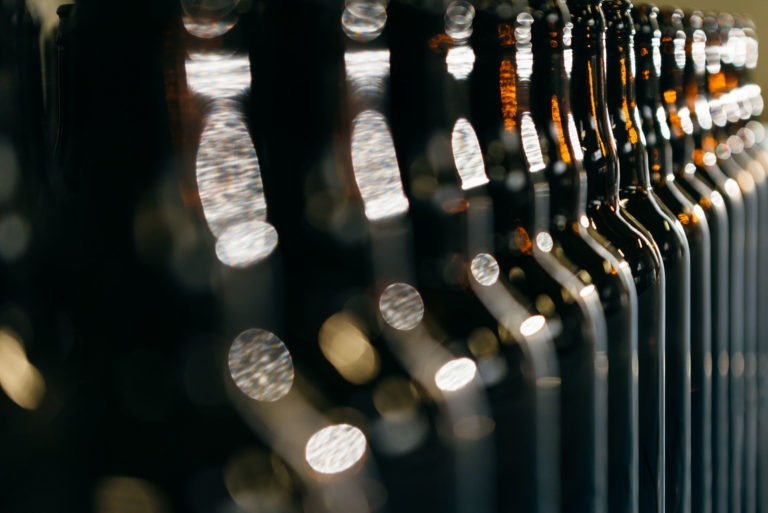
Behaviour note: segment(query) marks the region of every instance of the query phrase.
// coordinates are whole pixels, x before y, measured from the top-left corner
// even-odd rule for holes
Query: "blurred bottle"
[[[651,185],[648,156],[635,93],[634,25],[630,13],[632,3],[628,0],[606,0],[601,4],[606,17],[607,81],[607,102],[616,142],[620,173],[620,201],[624,209],[642,224],[651,234],[662,255],[666,280],[665,341],[666,407],[665,438],[665,496],[666,510],[683,513],[690,511],[690,386],[690,323],[691,307],[690,284],[690,252],[685,234],[679,220],[661,201]]]
[[[561,439],[562,455],[561,481],[563,485],[560,508],[578,511],[603,511],[605,507],[605,435],[606,377],[605,323],[595,288],[588,287],[567,269],[554,253],[554,244],[549,231],[549,187],[546,181],[543,152],[531,112],[531,75],[533,70],[532,25],[536,22],[532,13],[504,3],[491,6],[503,20],[491,22],[489,37],[499,37],[496,57],[491,62],[483,51],[473,91],[473,124],[483,151],[493,205],[495,231],[494,250],[502,273],[509,277],[512,287],[520,292],[530,309],[553,325],[562,379]],[[504,32],[499,35],[499,21]]]
[[[532,38],[533,60],[531,111],[539,135],[547,149],[545,173],[551,190],[550,229],[554,245],[552,253],[588,286],[594,286],[597,290],[606,316],[608,341],[607,354],[609,365],[608,388],[608,511],[638,511],[638,470],[637,375],[633,366],[637,358],[637,297],[629,266],[614,246],[589,231],[586,219],[586,174],[582,166],[583,156],[571,110],[570,93],[570,77],[572,65],[572,26],[569,13],[562,2],[534,1],[529,4],[535,8]],[[505,27],[501,26],[498,33],[503,42]]]
[[[661,45],[662,39],[657,20],[657,9],[645,6],[633,10],[636,27],[637,87],[638,105],[645,131],[651,181],[659,197],[681,223],[689,245],[691,260],[691,429],[691,507],[694,511],[711,510],[711,431],[712,427],[711,364],[712,303],[711,294],[711,244],[708,223],[704,212],[675,181],[671,136],[664,109],[659,82],[662,64]]]
[[[628,263],[633,275],[638,298],[639,430],[639,511],[660,511],[663,505],[664,426],[664,270],[660,254],[648,232],[633,218],[626,213],[619,201],[618,189],[619,167],[606,104],[605,20],[600,7],[601,0],[576,0],[568,2],[573,22],[573,74],[571,85],[573,97],[589,100],[574,102],[573,113],[585,158],[584,163],[588,180],[587,215],[590,230],[607,240],[621,252]]]

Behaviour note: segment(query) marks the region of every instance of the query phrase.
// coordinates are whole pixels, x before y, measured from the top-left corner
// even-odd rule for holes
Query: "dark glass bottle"
[[[684,72],[686,65],[686,36],[683,26],[683,12],[678,10],[663,10],[659,17],[662,32],[661,49],[661,97],[669,124],[673,172],[677,183],[696,203],[706,217],[709,229],[711,246],[711,271],[712,305],[711,321],[712,339],[711,357],[707,369],[712,378],[711,478],[703,476],[710,492],[704,497],[694,493],[692,507],[701,500],[702,511],[717,510],[712,500],[716,493],[719,498],[727,488],[727,473],[722,471],[722,462],[727,459],[728,436],[728,384],[727,377],[729,333],[730,253],[728,214],[722,195],[712,186],[700,159],[698,167],[694,158],[693,122],[686,100],[684,86]],[[697,477],[693,476],[694,489]],[[715,491],[714,487],[720,487],[720,491]]]
[[[748,478],[744,474],[747,419],[752,416],[746,412],[745,395],[748,389],[747,382],[754,380],[747,375],[747,361],[754,352],[757,322],[757,283],[758,201],[755,178],[746,167],[743,157],[743,145],[738,137],[729,138],[728,127],[729,120],[738,121],[738,107],[729,103],[726,93],[729,87],[728,79],[721,61],[721,33],[718,19],[713,15],[705,15],[703,22],[703,29],[707,38],[706,49],[707,64],[706,69],[706,90],[712,113],[713,127],[712,133],[717,145],[715,151],[719,165],[725,174],[737,183],[742,197],[744,216],[745,243],[740,256],[745,278],[743,291],[744,321],[742,344],[731,350],[731,368],[730,403],[731,407],[730,458],[732,485],[729,492],[730,506],[733,511],[740,511],[743,505],[742,498],[744,484]]]
[[[744,270],[745,220],[744,204],[737,182],[729,177],[720,166],[723,162],[716,154],[718,144],[712,132],[713,125],[706,98],[706,68],[708,61],[705,47],[707,36],[703,29],[703,16],[699,13],[693,13],[685,18],[687,38],[686,48],[685,91],[687,110],[690,115],[694,141],[693,162],[696,166],[694,175],[718,192],[727,209],[729,224],[729,337],[727,358],[721,350],[715,367],[721,378],[727,382],[728,392],[727,426],[728,449],[721,452],[723,459],[713,453],[713,469],[717,468],[713,483],[713,511],[731,511],[731,490],[740,473],[731,468],[734,445],[740,445],[743,421],[742,394],[735,392],[735,388],[741,389],[741,375],[734,375],[734,356],[742,353],[745,333],[744,300],[745,274]]]
[[[394,142],[411,207],[417,283],[427,310],[435,322],[427,326],[434,336],[475,360],[488,393],[495,426],[496,453],[493,458],[495,474],[489,495],[476,500],[496,502],[496,510],[546,511],[559,506],[559,455],[556,451],[560,434],[556,421],[560,407],[556,373],[557,361],[544,322],[535,331],[529,328],[538,319],[515,297],[493,254],[492,208],[485,189],[487,178],[481,150],[469,116],[469,80],[474,77],[476,55],[469,43],[469,37],[488,28],[482,21],[473,29],[474,8],[466,2],[452,2],[445,11],[425,5],[417,6],[394,3],[390,6],[392,53],[392,101]],[[424,85],[413,89],[414,81]]]
[[[721,133],[734,161],[751,177],[751,181],[739,180],[748,215],[751,206],[754,220],[752,231],[753,241],[746,246],[754,252],[746,260],[748,281],[745,293],[750,294],[747,298],[747,322],[745,338],[743,374],[744,378],[744,443],[742,499],[742,511],[754,513],[756,509],[757,428],[758,416],[757,389],[757,358],[761,310],[760,287],[768,277],[762,264],[766,254],[761,252],[768,230],[763,214],[768,214],[768,177],[763,164],[753,150],[753,144],[743,129],[745,121],[749,119],[751,108],[740,87],[747,62],[747,40],[743,24],[738,25],[731,14],[721,13],[717,19],[720,42],[720,71],[710,78],[710,84],[723,80],[726,86],[719,98],[712,100],[716,107],[718,103],[727,114],[725,126]]]
[[[378,40],[365,46],[348,13],[307,2],[298,15],[273,4],[253,30],[252,62],[240,52],[191,52],[186,67],[190,88],[207,101],[195,172],[203,216],[215,238],[216,256],[223,264],[216,279],[226,337],[233,340],[227,356],[233,402],[259,435],[283,454],[312,495],[314,506],[334,511],[439,509],[449,511],[469,511],[467,504],[491,512],[492,428],[486,402],[475,381],[476,365],[469,359],[456,357],[432,338],[425,327],[429,315],[412,277],[405,216],[409,204],[404,196],[380,95],[385,95],[390,56]],[[254,83],[248,103],[251,133],[237,111],[238,85]],[[355,74],[353,51],[370,52],[372,77]],[[298,65],[282,74],[286,81],[255,81],[251,75],[273,74],[288,61]],[[279,234],[280,258],[268,257],[269,268],[251,260],[275,245]],[[297,40],[283,30],[287,21],[307,38]],[[281,43],[278,52],[266,52],[263,38]],[[359,153],[361,143],[377,146],[377,154]],[[309,103],[297,102],[306,86],[313,92]],[[373,79],[373,99],[366,96],[365,78]],[[257,134],[259,152],[252,152],[250,133]],[[460,472],[468,469],[477,476],[460,482]],[[301,152],[295,151],[297,139],[310,141]],[[370,173],[380,180],[371,197]],[[343,44],[345,31],[353,41],[349,52]],[[285,201],[297,209],[271,209]],[[293,123],[271,124],[280,115]],[[258,199],[262,182],[266,195],[263,203]],[[383,486],[387,491],[386,499],[375,495]],[[224,157],[232,152],[239,156],[235,162]],[[346,75],[348,88],[337,86]]]
[[[605,438],[599,438],[606,428],[605,407],[605,322],[594,286],[589,288],[564,266],[553,251],[554,245],[549,231],[549,187],[546,180],[544,155],[531,111],[533,59],[532,25],[541,22],[528,9],[518,13],[513,10],[510,19],[501,30],[501,60],[493,62],[493,93],[473,91],[473,122],[484,154],[494,212],[495,236],[494,247],[502,272],[509,275],[512,286],[520,291],[537,313],[549,319],[559,315],[561,322],[557,327],[556,342],[562,379],[562,463],[561,472],[562,486],[561,509],[577,511],[603,511],[605,507]],[[500,5],[502,13],[511,6]]]
[[[717,464],[727,457],[728,437],[728,392],[727,379],[717,370],[727,363],[729,332],[728,320],[729,294],[729,237],[728,214],[721,194],[712,188],[706,176],[706,170],[694,161],[693,121],[686,103],[683,75],[686,64],[686,37],[683,27],[683,13],[678,10],[663,10],[659,17],[661,32],[661,57],[660,98],[664,107],[672,150],[671,161],[675,184],[695,202],[697,216],[706,218],[711,242],[711,269],[710,276],[712,297],[711,310],[705,318],[709,321],[712,336],[711,356],[704,361],[704,377],[711,376],[711,420],[710,449],[699,454],[695,448],[700,442],[696,432],[701,425],[693,421],[692,509],[699,511],[713,511],[713,488],[719,480],[723,487],[727,476]],[[695,238],[689,238],[692,254],[692,263],[695,264]],[[699,343],[697,337],[692,336],[692,359],[696,362],[694,346]],[[705,411],[703,404],[698,406],[694,395],[692,408],[694,418],[698,407]],[[696,375],[695,364],[692,370],[692,382]],[[698,284],[695,278],[692,282],[694,291]],[[708,436],[706,430],[700,430],[702,437]],[[708,454],[712,461],[707,467]],[[694,292],[694,301],[700,296]],[[714,360],[715,373],[711,372]]]
[[[764,294],[758,294],[758,318],[756,355],[757,369],[753,395],[747,399],[755,406],[747,406],[757,412],[757,422],[756,431],[747,435],[757,440],[756,449],[752,454],[747,453],[746,457],[751,458],[750,465],[754,463],[755,469],[749,469],[757,478],[755,485],[755,508],[760,511],[768,511],[768,471],[765,470],[768,459],[768,399],[768,383],[765,378],[768,374],[768,320],[768,297]],[[758,51],[758,43],[754,21],[746,16],[737,16],[735,26],[743,31],[743,41],[746,55],[742,67],[737,74],[739,93],[746,104],[748,116],[742,116],[738,133],[744,143],[747,153],[759,162],[764,170],[768,169],[768,151],[765,147],[765,129],[757,119],[764,107],[760,89],[753,82],[751,74],[757,65]],[[764,193],[760,193],[766,186],[764,176],[754,175],[756,180],[760,196],[759,202],[758,287],[760,291],[768,289],[768,267],[765,262],[765,256],[768,252],[768,228],[765,223],[768,218],[768,199],[764,200]],[[748,363],[746,371],[750,372]]]
[[[636,103],[633,44],[634,28],[629,10],[632,4],[630,0],[607,0],[602,3],[606,19],[607,81],[607,104],[616,142],[620,173],[620,201],[623,207],[651,233],[662,255],[666,277],[665,300],[666,343],[665,348],[666,397],[665,448],[666,469],[665,501],[667,510],[683,513],[690,511],[690,251],[679,221],[659,199],[650,182],[648,158]]]
[[[708,224],[703,211],[694,205],[687,195],[675,181],[669,130],[659,88],[659,75],[661,71],[661,33],[658,26],[656,8],[644,6],[632,10],[636,28],[635,47],[637,67],[636,84],[638,111],[643,122],[651,183],[658,197],[680,223],[688,242],[691,260],[691,293],[690,300],[691,320],[690,390],[691,412],[691,489],[690,509],[701,512],[705,507],[701,500],[705,496],[709,504],[709,481],[711,474],[711,288],[711,245]]]
[[[650,235],[619,203],[618,186],[619,169],[615,146],[606,108],[605,73],[605,21],[598,0],[573,0],[568,3],[573,23],[573,71],[571,83],[572,97],[587,100],[573,102],[573,113],[584,154],[584,166],[587,172],[587,215],[590,229],[614,245],[628,262],[633,275],[638,298],[639,430],[639,508],[641,512],[660,511],[663,505],[664,463],[664,271],[660,253]]]
[[[545,162],[551,197],[549,230],[554,243],[553,252],[564,257],[562,261],[587,284],[597,288],[606,318],[609,342],[607,352],[609,365],[608,446],[608,512],[635,512],[638,506],[638,491],[637,376],[632,367],[637,357],[637,297],[629,266],[616,248],[603,238],[590,233],[586,216],[586,174],[582,166],[582,153],[571,111],[570,92],[570,77],[572,60],[570,16],[564,4],[552,1],[532,1],[528,4],[536,9],[533,27],[533,61],[531,111],[546,152]]]

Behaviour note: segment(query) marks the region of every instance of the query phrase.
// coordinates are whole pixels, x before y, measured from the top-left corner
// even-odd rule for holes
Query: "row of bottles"
[[[747,17],[632,4],[630,0],[491,0],[487,2],[411,0],[168,0],[130,8],[86,0],[58,8],[58,25],[22,2],[0,8],[22,51],[0,62],[19,82],[13,119],[24,123],[2,125],[0,167],[17,160],[22,193],[6,202],[33,240],[13,256],[21,228],[0,226],[0,275],[7,284],[0,310],[0,360],[11,354],[24,373],[0,365],[0,385],[10,400],[0,411],[10,419],[1,439],[24,438],[28,443],[5,451],[19,468],[4,511],[50,511],[52,500],[66,511],[419,512],[768,513],[768,302],[768,148],[759,87],[750,80],[758,56],[755,26]],[[19,461],[30,459],[56,470],[39,475]]]

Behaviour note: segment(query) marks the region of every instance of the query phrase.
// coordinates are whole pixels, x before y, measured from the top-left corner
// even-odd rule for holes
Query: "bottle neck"
[[[571,108],[570,95],[570,77],[573,65],[572,30],[570,23],[566,23],[568,13],[563,11],[562,5],[550,1],[533,25],[533,45],[534,63],[532,79],[532,86],[536,93],[532,107],[532,112],[535,123],[540,128],[539,137],[547,141],[548,162],[546,171],[551,193],[550,215],[553,229],[560,229],[580,220],[586,210],[587,178],[581,163],[583,156]]]
[[[658,27],[655,8],[644,6],[633,9],[632,13],[636,28],[635,51],[637,68],[636,87],[637,104],[642,122],[642,127],[645,134],[651,182],[655,184],[663,183],[667,174],[672,172],[670,163],[671,151],[669,144],[670,133],[661,99],[659,79],[661,71],[661,33]]]
[[[602,4],[606,19],[607,91],[607,103],[615,137],[620,166],[620,185],[621,189],[634,187],[649,188],[650,182],[645,140],[640,124],[635,93],[635,80],[634,29],[630,14],[631,2],[627,0],[607,0]]]
[[[581,137],[581,143],[584,154],[584,167],[587,173],[587,204],[606,203],[618,206],[618,165],[614,141],[606,106],[605,76],[606,78],[605,21],[598,2],[568,1],[573,23],[573,66],[571,84],[572,97],[584,100],[574,102],[572,111],[577,130]]]
[[[474,96],[473,111],[484,150],[490,181],[490,191],[494,201],[496,231],[506,237],[519,228],[531,234],[549,230],[549,209],[550,205],[549,186],[546,179],[544,154],[531,110],[531,81],[534,63],[532,36],[534,16],[526,10],[503,15],[492,9],[484,9],[478,13],[474,44],[478,51],[477,73],[473,79]]]
[[[468,81],[474,72],[475,56],[469,44],[459,44],[445,33],[445,19],[442,13],[394,1],[388,8],[389,18],[388,25],[391,48],[391,68],[392,130],[398,161],[409,201],[415,236],[414,243],[421,277],[431,283],[440,283],[445,261],[458,254],[466,256],[468,246],[466,223],[467,211],[470,205],[465,190],[474,187],[480,187],[487,181],[483,157],[472,122],[468,118]]]
[[[683,16],[682,11],[662,11],[660,20],[662,33],[661,44],[661,73],[659,81],[661,91],[660,96],[666,115],[670,132],[670,140],[672,147],[673,171],[679,174],[690,160],[694,148],[693,131],[693,124],[690,113],[686,103],[685,79],[684,75],[687,60],[686,55],[687,38],[682,24]]]

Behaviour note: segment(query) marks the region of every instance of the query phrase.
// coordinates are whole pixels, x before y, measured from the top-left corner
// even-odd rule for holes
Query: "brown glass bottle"
[[[550,233],[554,243],[553,254],[564,256],[560,259],[588,284],[597,288],[606,317],[608,332],[609,391],[608,476],[608,512],[636,512],[638,505],[638,475],[637,376],[632,367],[637,355],[637,297],[629,266],[616,248],[603,238],[598,238],[588,230],[586,219],[586,174],[582,165],[582,153],[571,111],[570,90],[571,56],[572,58],[570,14],[560,2],[531,0],[528,4],[535,8],[533,30],[533,62],[531,110],[540,138],[546,142],[546,169],[551,196],[550,219]]]
[[[663,10],[659,16],[661,35],[661,56],[660,99],[664,108],[672,151],[671,158],[675,184],[695,202],[699,216],[705,216],[709,231],[711,247],[710,257],[711,309],[706,318],[711,330],[711,358],[705,362],[705,373],[711,377],[709,449],[698,448],[697,420],[693,422],[692,487],[692,508],[696,511],[713,511],[713,478],[724,483],[727,476],[716,463],[727,459],[728,405],[727,380],[716,369],[712,373],[712,361],[726,364],[729,339],[729,237],[728,214],[721,194],[710,185],[705,169],[694,162],[693,123],[686,103],[683,76],[686,63],[686,37],[683,26],[683,12],[678,10]],[[694,395],[692,407],[694,418],[698,407],[704,412],[705,406],[697,403]],[[692,336],[692,354],[698,341]],[[690,239],[692,251],[692,263],[694,260],[694,241]],[[706,438],[708,430],[700,429],[699,433]],[[695,363],[692,372],[692,382],[696,375]],[[695,292],[697,284],[694,279],[692,284]],[[699,296],[694,292],[694,300]]]
[[[731,104],[725,94],[731,86],[728,82],[733,77],[726,74],[722,61],[729,49],[723,50],[721,45],[727,37],[727,32],[722,33],[718,18],[714,15],[704,15],[703,27],[706,37],[706,91],[713,122],[712,133],[716,144],[715,151],[719,166],[728,177],[735,181],[741,193],[743,206],[745,242],[740,255],[745,277],[743,293],[744,316],[743,336],[740,346],[731,349],[731,361],[730,405],[731,409],[730,454],[731,487],[729,491],[729,503],[732,511],[741,511],[743,504],[743,488],[748,477],[744,475],[747,419],[751,420],[751,413],[746,413],[745,402],[748,382],[754,380],[748,376],[746,363],[754,353],[757,323],[757,282],[758,202],[755,178],[744,163],[743,144],[738,137],[730,137],[728,131],[729,122],[738,122],[738,107]]]
[[[486,390],[495,428],[494,476],[487,479],[492,487],[488,497],[478,497],[477,501],[493,502],[498,512],[518,507],[525,511],[545,511],[557,506],[559,482],[559,389],[556,374],[542,374],[542,359],[549,363],[549,372],[558,366],[551,339],[539,340],[548,330],[544,322],[535,330],[529,327],[536,323],[535,314],[518,300],[493,253],[492,208],[485,189],[487,181],[482,155],[469,114],[469,81],[478,71],[475,65],[476,55],[468,40],[483,27],[473,27],[474,9],[466,2],[453,2],[446,11],[427,5],[408,5],[394,1],[389,7],[392,71],[392,134],[408,197],[414,237],[415,271],[417,283],[432,321],[427,327],[435,338],[457,348],[475,361]],[[361,71],[370,67],[370,53],[367,60],[359,61]],[[521,416],[532,421],[520,423]],[[413,88],[414,81],[424,86]]]
[[[721,13],[717,18],[720,41],[720,70],[711,77],[709,84],[724,80],[725,88],[719,99],[714,101],[722,106],[727,114],[726,124],[720,131],[734,161],[751,177],[751,181],[739,180],[748,215],[753,217],[752,235],[754,239],[746,247],[753,252],[747,255],[747,274],[750,278],[745,290],[748,304],[745,337],[743,373],[744,377],[744,435],[742,501],[742,511],[752,513],[756,511],[756,489],[758,413],[757,390],[757,356],[759,341],[760,317],[764,312],[765,303],[759,292],[768,279],[765,267],[765,253],[760,250],[766,242],[766,216],[768,212],[768,175],[764,166],[765,158],[761,161],[747,132],[743,128],[751,112],[751,106],[743,95],[742,85],[748,58],[748,42],[744,22],[738,22],[731,14]]]
[[[632,4],[629,0],[607,0],[602,3],[606,19],[607,79],[607,104],[615,138],[620,166],[620,201],[624,208],[650,232],[662,254],[666,280],[665,296],[666,356],[665,364],[666,384],[665,456],[666,460],[665,510],[682,513],[690,510],[690,254],[686,238],[679,222],[659,199],[650,183],[648,160],[635,97],[635,88],[633,43],[634,29],[629,11]]]
[[[744,341],[744,293],[745,275],[744,271],[745,215],[743,200],[737,182],[728,176],[721,167],[716,154],[717,142],[712,131],[713,125],[706,98],[706,75],[707,57],[705,49],[707,37],[703,29],[703,16],[698,12],[685,17],[687,39],[686,46],[686,63],[684,87],[687,111],[690,115],[691,125],[694,140],[693,161],[696,166],[694,175],[718,192],[728,212],[729,228],[729,336],[727,353],[721,351],[717,358],[717,364],[713,366],[725,382],[728,390],[728,405],[724,413],[727,419],[727,448],[721,451],[722,459],[713,452],[713,469],[717,468],[713,483],[713,511],[730,511],[731,491],[734,482],[741,480],[731,467],[734,445],[740,445],[743,422],[743,412],[739,398],[743,394],[734,394],[734,388],[741,388],[741,377],[733,375],[734,356],[742,353]]]
[[[605,440],[593,439],[596,432],[606,428],[604,383],[595,382],[595,373],[601,380],[606,380],[605,356],[604,319],[595,288],[586,286],[554,254],[554,243],[549,232],[549,187],[545,173],[544,154],[532,115],[531,100],[533,94],[531,80],[535,56],[532,47],[532,26],[541,21],[525,8],[522,12],[499,4],[508,19],[501,28],[500,46],[494,61],[477,62],[490,74],[480,73],[473,92],[473,123],[482,147],[490,181],[489,188],[494,207],[495,249],[502,272],[509,275],[512,286],[520,291],[536,312],[545,317],[557,314],[561,320],[556,338],[562,380],[562,453],[561,474],[562,486],[561,509],[576,511],[605,511],[606,496]],[[592,321],[594,307],[599,311],[600,322]]]
[[[657,20],[657,8],[649,6],[640,6],[632,10],[635,26],[635,51],[637,67],[636,84],[638,110],[643,121],[651,182],[658,197],[681,224],[689,244],[691,263],[691,387],[691,499],[690,508],[695,511],[704,511],[702,500],[710,501],[709,482],[711,474],[711,318],[711,244],[708,223],[704,213],[675,181],[670,134],[659,86],[659,76],[662,64],[661,35]]]
[[[661,256],[650,235],[636,220],[626,213],[619,203],[618,186],[619,170],[615,146],[606,108],[604,20],[599,0],[573,0],[568,2],[573,24],[573,68],[571,86],[573,98],[584,99],[573,103],[573,113],[583,152],[588,185],[587,214],[590,229],[609,241],[622,253],[629,264],[634,278],[638,299],[639,421],[639,508],[641,512],[661,510],[663,504],[664,434],[664,272]]]

